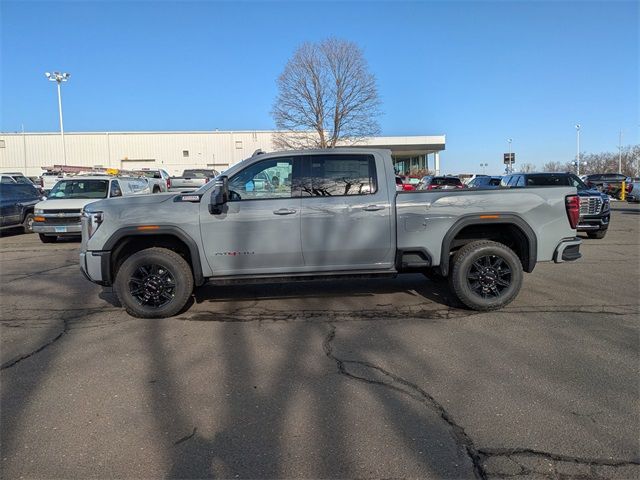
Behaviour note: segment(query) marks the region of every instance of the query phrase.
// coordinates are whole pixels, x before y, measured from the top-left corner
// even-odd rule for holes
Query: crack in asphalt
[[[598,467],[613,468],[635,467],[640,466],[640,462],[632,460],[621,460],[597,458],[578,457],[547,452],[525,448],[507,449],[501,448],[499,449],[479,449],[478,451],[484,462],[493,458],[506,458],[519,468],[519,472],[491,471],[487,475],[503,477],[517,477],[525,475],[537,474],[550,479],[583,479],[608,478],[599,474],[593,469]],[[559,462],[567,463],[571,466],[581,466],[589,468],[588,473],[580,472],[569,473],[557,471],[560,466]],[[537,468],[524,464],[523,459],[535,459],[551,461],[558,463],[550,463],[545,467]]]
[[[62,329],[57,335],[34,350],[30,352],[19,356],[7,361],[0,365],[0,370],[4,370],[12,367],[44,350],[58,341],[66,334],[73,330],[80,328],[97,328],[105,324],[92,325],[88,325],[77,326],[76,322],[81,320],[83,324],[86,323],[86,317],[106,311],[102,308],[89,309],[75,310],[75,315],[68,317],[54,319],[54,321],[62,321]],[[14,328],[32,328],[29,326],[21,326],[13,324],[8,324],[1,322],[3,326]],[[109,321],[109,325],[114,325],[122,322],[117,322]],[[44,328],[42,325],[38,328]],[[130,320],[136,320],[132,318]]]
[[[361,321],[385,319],[422,319],[443,320],[469,316],[478,313],[454,309],[423,309],[412,311],[401,309],[385,310],[381,309],[375,310],[362,310],[357,312],[342,310],[310,310],[288,311],[268,310],[261,309],[257,311],[244,313],[238,310],[229,313],[221,312],[199,312],[185,316],[177,317],[178,320],[187,321],[243,323],[272,321],[270,322],[278,322],[300,321],[305,322],[341,323],[353,321]]]
[[[417,385],[372,363],[364,361],[341,359],[334,354],[333,347],[333,342],[336,336],[336,325],[330,324],[331,329],[323,341],[323,349],[327,357],[335,362],[339,374],[355,380],[374,385],[382,386],[400,392],[421,403],[436,412],[449,427],[456,442],[464,449],[472,463],[476,478],[487,479],[489,475],[485,462],[489,459],[499,457],[507,458],[520,468],[520,472],[513,474],[502,472],[496,473],[502,477],[512,477],[534,473],[542,474],[551,478],[593,478],[593,474],[586,477],[575,474],[562,474],[556,471],[557,465],[553,467],[552,475],[528,467],[517,461],[517,457],[529,457],[586,466],[613,467],[640,466],[640,461],[581,457],[545,452],[527,448],[501,449],[481,449],[476,447],[472,439],[436,399]],[[375,371],[383,376],[385,380],[379,380],[356,374],[347,368],[352,365]]]
[[[4,370],[10,368],[40,352],[55,343],[63,337],[68,331],[68,319],[62,319],[63,327],[61,331],[54,337],[47,342],[42,345],[29,353],[21,355],[4,363],[0,366],[0,370]]]
[[[174,442],[174,446],[177,445],[178,445],[186,441],[187,441],[193,437],[194,437],[197,431],[197,427],[194,427],[192,433],[183,437],[182,437]]]
[[[34,276],[52,271],[70,267],[73,266],[78,266],[78,265],[77,261],[76,263],[72,263],[43,270],[20,276],[16,278],[14,278],[2,283],[6,284],[25,279]]]
[[[382,386],[405,394],[429,408],[436,411],[442,419],[449,427],[456,443],[464,449],[473,466],[475,477],[483,480],[487,478],[482,462],[482,458],[472,440],[462,427],[456,423],[446,409],[429,394],[417,385],[382,368],[369,362],[353,360],[346,360],[336,357],[333,351],[332,343],[336,335],[336,326],[330,324],[331,328],[323,343],[323,349],[327,357],[336,363],[339,374],[365,383]],[[360,376],[348,370],[348,365],[356,365],[377,371],[390,380],[384,381]]]

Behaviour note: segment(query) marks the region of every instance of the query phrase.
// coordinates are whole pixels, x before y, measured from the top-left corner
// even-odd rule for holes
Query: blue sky
[[[489,172],[502,171],[501,157],[510,136],[519,162],[568,161],[575,155],[575,123],[581,123],[583,151],[616,151],[620,128],[624,133],[624,144],[639,143],[639,2],[596,1],[402,2],[110,2],[1,1],[1,79],[0,130],[55,131],[59,130],[55,89],[44,77],[44,71],[69,71],[73,76],[62,89],[66,131],[189,130],[246,130],[274,128],[269,112],[276,94],[275,80],[298,44],[334,36],[354,41],[362,47],[373,73],[377,76],[384,114],[380,120],[383,135],[447,134],[447,150],[441,155],[447,172],[477,170],[479,162],[489,163]]]

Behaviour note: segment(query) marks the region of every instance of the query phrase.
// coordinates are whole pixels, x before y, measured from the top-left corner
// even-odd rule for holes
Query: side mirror
[[[214,187],[212,191],[211,196],[209,207],[209,212],[212,214],[217,214],[222,213],[222,209],[224,205],[228,202],[229,198],[228,177],[226,176],[220,176],[215,179]]]

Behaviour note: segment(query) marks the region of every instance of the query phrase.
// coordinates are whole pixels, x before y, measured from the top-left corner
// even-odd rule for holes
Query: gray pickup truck
[[[580,205],[575,187],[542,187],[488,190],[473,189],[397,192],[390,151],[359,148],[257,154],[231,167],[226,173],[193,193],[153,195],[102,200],[85,206],[82,223],[81,269],[90,281],[107,286],[113,285],[118,298],[130,315],[147,318],[172,316],[184,309],[195,287],[207,282],[232,283],[389,276],[410,272],[448,277],[452,290],[467,307],[478,310],[494,310],[511,302],[519,294],[524,272],[531,272],[538,261],[570,262],[579,258],[580,239],[575,237]]]
[[[178,177],[171,177],[171,186],[168,191],[177,192],[184,192],[197,190],[220,174],[215,169],[187,169],[189,170],[184,170],[182,176]]]

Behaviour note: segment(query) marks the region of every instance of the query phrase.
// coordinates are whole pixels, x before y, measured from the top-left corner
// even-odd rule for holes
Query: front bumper
[[[576,228],[579,231],[591,231],[604,230],[608,229],[610,219],[610,215],[608,212],[606,215],[599,217],[589,217],[587,216],[580,218],[579,222]]]
[[[33,232],[51,235],[63,236],[66,235],[75,235],[73,236],[81,235],[81,224],[57,225],[47,225],[42,222],[33,222]]]
[[[566,238],[562,240],[556,248],[554,254],[553,259],[555,263],[559,263],[578,260],[582,256],[579,250],[580,246],[582,242],[582,239],[578,237],[574,237],[572,238]]]
[[[105,286],[110,286],[112,283],[110,265],[110,256],[111,252],[105,251],[81,251],[79,255],[80,265],[81,271],[88,280],[94,283]]]

